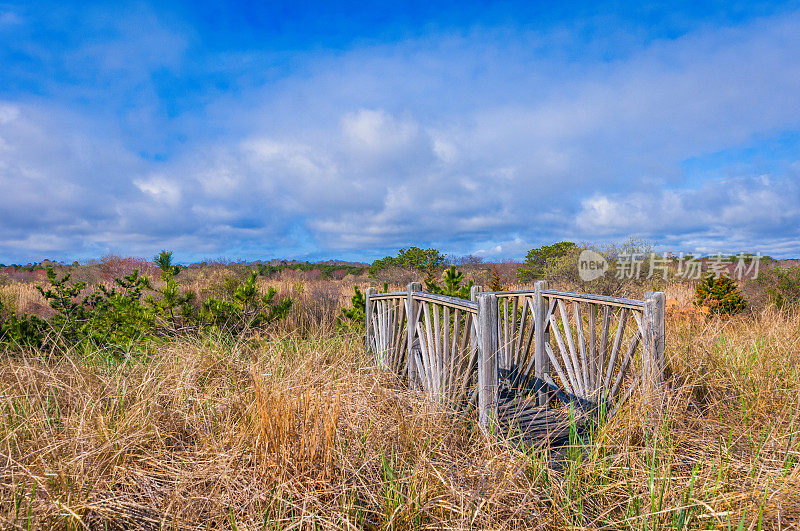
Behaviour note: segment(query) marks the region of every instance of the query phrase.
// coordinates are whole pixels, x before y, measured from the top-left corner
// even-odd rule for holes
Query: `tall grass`
[[[341,333],[326,318],[313,327],[314,308],[293,317],[306,328],[283,326],[261,340],[248,342],[225,338],[168,342],[147,354],[132,351],[121,363],[93,350],[0,352],[0,526],[4,528],[83,528],[280,529],[294,527],[394,529],[418,528],[681,529],[784,529],[800,526],[800,315],[772,310],[735,318],[670,317],[667,326],[668,383],[663,397],[647,402],[640,398],[587,439],[572,438],[569,448],[524,450],[480,434],[471,418],[454,416],[401,388],[388,374],[377,371],[365,357],[361,332]]]

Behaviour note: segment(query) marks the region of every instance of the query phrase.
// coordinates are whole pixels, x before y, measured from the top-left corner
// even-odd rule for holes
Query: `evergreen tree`
[[[209,299],[204,302],[201,311],[201,318],[205,324],[212,326],[234,333],[241,333],[262,327],[272,322],[286,317],[293,303],[293,298],[287,297],[276,301],[277,292],[274,287],[269,287],[266,294],[260,295],[257,286],[257,272],[253,271],[248,277],[243,284],[237,287],[233,295],[233,300]]]
[[[497,269],[494,264],[492,267],[492,276],[489,285],[489,291],[494,292],[504,291],[505,288],[502,282],[501,278]]]
[[[722,314],[729,314],[741,312],[746,306],[746,302],[741,292],[734,281],[734,280],[725,275],[717,277],[709,273],[699,284],[696,289],[696,304],[699,306],[704,306],[708,307],[711,313]]]
[[[525,281],[535,278],[540,278],[544,276],[548,266],[559,259],[564,257],[575,251],[578,247],[574,242],[563,241],[549,245],[545,245],[538,248],[532,249],[526,254],[525,266],[518,269],[518,276],[520,280]]]
[[[194,306],[191,304],[195,297],[194,291],[181,291],[175,278],[180,272],[182,268],[172,263],[172,251],[162,250],[160,254],[153,260],[161,271],[161,276],[165,284],[159,291],[161,298],[157,304],[160,311],[168,317],[171,328],[175,331],[180,325],[178,317],[180,316],[185,324],[195,313]]]
[[[365,323],[366,299],[364,293],[360,290],[358,286],[354,286],[354,294],[351,298],[351,308],[342,308],[341,312],[343,318],[355,324],[361,323]]]
[[[70,273],[66,273],[59,279],[52,266],[46,266],[46,275],[49,285],[46,289],[37,284],[36,289],[55,311],[55,315],[51,318],[50,323],[62,339],[70,344],[75,344],[85,336],[88,318],[86,307],[86,297],[80,303],[77,299],[86,286],[86,282],[77,282],[69,285]]]
[[[426,291],[439,294],[466,299],[470,299],[470,292],[474,283],[471,279],[467,284],[462,286],[461,284],[464,279],[464,274],[456,269],[456,265],[452,265],[446,269],[442,275],[444,286],[441,287],[434,281],[426,279]]]
[[[118,347],[125,347],[133,342],[154,334],[154,327],[157,311],[153,304],[141,299],[145,291],[153,289],[147,276],[140,275],[138,269],[134,269],[129,275],[114,279],[114,286],[108,288],[102,284],[98,284],[98,290],[84,300],[91,310],[90,329],[87,331],[97,343]]]
[[[0,342],[20,347],[26,347],[37,348],[42,345],[45,330],[47,323],[35,315],[27,315],[19,317],[12,311],[5,308],[2,300],[0,298]]]

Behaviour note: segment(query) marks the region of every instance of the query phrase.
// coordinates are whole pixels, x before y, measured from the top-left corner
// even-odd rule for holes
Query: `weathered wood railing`
[[[554,399],[587,411],[603,410],[612,416],[639,386],[648,391],[659,389],[663,378],[664,364],[664,293],[649,292],[640,300],[548,290],[546,281],[538,281],[533,290],[482,293],[479,287],[473,287],[470,301],[423,292],[419,283],[409,284],[406,292],[377,294],[373,287],[366,291],[366,345],[378,365],[389,369],[427,396],[460,410],[475,407],[484,429],[513,410],[519,419],[522,403],[543,409]]]
[[[367,343],[378,365],[389,368],[404,379],[409,385],[422,391],[431,398],[445,403],[457,409],[464,409],[475,403],[477,396],[477,359],[479,350],[476,318],[478,307],[477,302],[423,292],[419,283],[411,283],[407,292],[378,294],[371,288],[366,291]]]

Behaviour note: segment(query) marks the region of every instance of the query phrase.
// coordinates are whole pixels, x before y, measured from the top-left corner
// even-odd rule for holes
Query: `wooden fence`
[[[406,292],[378,293],[373,287],[366,290],[366,346],[378,365],[392,371],[413,388],[457,410],[476,409],[482,428],[487,429],[496,423],[510,425],[525,421],[529,427],[542,422],[542,410],[555,400],[587,412],[603,411],[613,416],[637,388],[647,392],[658,390],[662,383],[664,368],[664,293],[648,292],[642,300],[548,290],[546,281],[538,281],[533,290],[482,293],[480,287],[473,287],[470,300],[422,292],[420,283],[410,283]]]

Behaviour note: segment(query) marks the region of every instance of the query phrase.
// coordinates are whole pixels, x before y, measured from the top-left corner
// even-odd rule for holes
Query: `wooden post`
[[[410,282],[407,286],[406,314],[407,328],[407,364],[408,384],[412,389],[416,386],[418,379],[418,370],[412,349],[416,330],[416,304],[413,299],[413,292],[420,292],[422,288],[421,283],[417,282]]]
[[[476,349],[479,354],[481,348],[479,331],[480,325],[479,317],[476,313],[473,320],[475,326],[470,326],[469,334],[470,348],[471,349],[473,345],[477,345]],[[470,290],[470,300],[477,303],[478,297],[483,291],[483,287],[479,285],[473,285]]]
[[[473,285],[470,290],[470,300],[474,302],[478,301],[477,300],[478,294],[482,292],[483,290],[482,286],[478,285]]]
[[[479,324],[480,345],[478,361],[478,403],[479,423],[484,432],[488,434],[491,423],[497,418],[497,404],[498,368],[497,359],[499,343],[497,323],[498,323],[498,300],[495,294],[483,294],[478,297],[478,311],[477,315]]]
[[[373,335],[375,331],[371,329],[373,309],[372,304],[370,300],[371,296],[377,293],[377,289],[373,287],[368,287],[365,291],[365,323],[366,327],[365,338],[365,347],[368,354],[370,353],[371,345],[371,331]],[[377,362],[377,352],[371,352],[376,362]]]
[[[535,281],[534,288],[534,308],[536,316],[534,326],[534,374],[537,393],[537,401],[538,405],[542,406],[546,405],[548,398],[547,386],[545,384],[545,375],[549,373],[549,360],[544,346],[549,343],[549,333],[545,333],[547,312],[547,303],[541,291],[547,290],[548,286],[547,280]]]
[[[661,292],[646,292],[644,301],[645,305],[643,310],[644,324],[643,375],[645,392],[658,391],[663,383],[665,364],[665,294]]]

